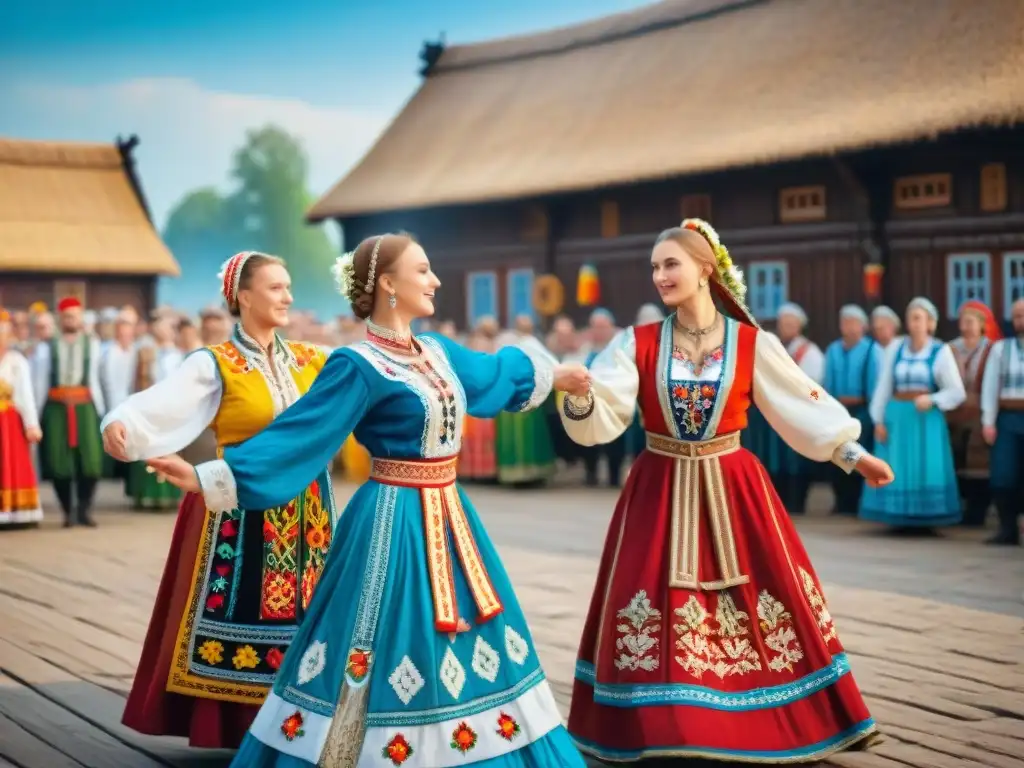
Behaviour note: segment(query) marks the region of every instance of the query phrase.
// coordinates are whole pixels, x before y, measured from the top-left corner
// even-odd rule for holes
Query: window
[[[710,222],[711,218],[711,196],[706,194],[684,195],[681,200],[681,213],[683,219],[692,218],[699,218],[704,220]]]
[[[507,323],[510,328],[518,316],[525,315],[535,320],[535,312],[533,304],[533,288],[534,274],[531,268],[508,270],[506,281],[506,293]]]
[[[953,254],[947,258],[947,318],[956,319],[963,303],[969,300],[978,300],[990,306],[991,296],[990,256],[986,253],[974,253],[970,254]]]
[[[620,232],[620,213],[618,203],[614,201],[603,201],[600,207],[600,216],[601,238],[615,238],[619,236]]]
[[[756,319],[761,320],[774,319],[780,306],[788,300],[788,266],[786,262],[755,262],[750,264],[747,271],[747,301],[749,309]]]
[[[982,166],[980,176],[980,207],[983,212],[997,212],[1004,211],[1007,206],[1007,185],[1005,164],[1000,163],[990,163]]]
[[[1004,293],[1003,310],[1004,318],[1009,320],[1011,316],[1011,309],[1014,302],[1020,299],[1024,299],[1024,252],[1008,252],[1003,255],[1003,279]]]
[[[472,272],[467,275],[467,328],[473,328],[482,318],[491,317],[498,319],[497,292],[497,280],[496,273],[492,271]]]
[[[779,197],[780,222],[787,223],[818,221],[826,218],[826,192],[824,186],[808,186],[781,189]]]
[[[942,207],[950,205],[952,200],[951,188],[952,184],[951,175],[947,173],[904,177],[896,180],[894,191],[894,201],[896,209],[907,210]]]

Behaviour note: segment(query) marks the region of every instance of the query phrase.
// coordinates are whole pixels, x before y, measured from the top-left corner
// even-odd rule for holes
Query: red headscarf
[[[991,342],[1000,341],[1003,337],[997,320],[990,308],[982,302],[975,300],[969,300],[962,305],[960,309],[961,316],[964,312],[971,312],[978,316],[982,320],[984,329],[983,333]]]

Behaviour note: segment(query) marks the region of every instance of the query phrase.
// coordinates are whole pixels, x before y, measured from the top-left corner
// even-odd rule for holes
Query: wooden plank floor
[[[140,736],[120,725],[125,696],[132,679],[173,524],[171,515],[106,513],[98,530],[60,530],[49,523],[40,530],[0,531],[0,768],[155,768],[224,768],[231,754],[191,750],[181,741]],[[887,738],[866,752],[841,754],[825,764],[847,768],[1008,768],[1024,765],[1024,619],[889,593],[826,585],[830,606],[858,680]],[[594,557],[532,550],[497,542],[531,624],[539,652],[563,709],[567,706],[576,645],[597,566]]]

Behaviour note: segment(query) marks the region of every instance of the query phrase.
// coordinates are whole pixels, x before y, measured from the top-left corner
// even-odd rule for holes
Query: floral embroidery
[[[284,655],[280,649],[276,648],[272,648],[264,655],[264,660],[269,667],[275,670],[279,669],[281,662],[283,661]]]
[[[212,562],[205,603],[205,612],[208,618],[220,619],[229,618],[235,586],[235,575],[242,550],[238,545],[241,511],[221,512],[219,525],[216,530],[216,539],[211,548]]]
[[[707,418],[714,405],[717,392],[716,384],[695,382],[688,385],[681,382],[673,382],[671,388],[672,405],[679,423],[683,428],[686,434],[693,435],[700,434]]]
[[[360,649],[352,649],[349,654],[346,665],[346,674],[353,682],[358,682],[364,679],[368,673],[371,659],[371,653]]]
[[[819,399],[819,392],[816,390],[811,390],[810,392],[810,396],[813,400],[818,401]]]
[[[475,643],[471,666],[474,672],[484,679],[492,683],[496,680],[500,665],[500,657],[493,647],[478,635]]]
[[[617,631],[623,635],[616,640],[616,648],[620,653],[613,663],[619,669],[652,671],[659,668],[659,659],[656,647],[659,641],[655,635],[660,632],[662,615],[659,609],[653,608],[645,590],[640,590],[625,608],[617,612],[616,617],[625,620],[629,623],[619,623],[616,627]]]
[[[520,734],[521,730],[517,721],[508,714],[501,712],[498,718],[497,723],[498,727],[496,733],[505,740],[511,742],[514,738]]]
[[[706,367],[722,362],[724,358],[724,345],[718,347],[705,355],[701,363],[698,366],[680,346],[673,346],[672,358],[680,363],[688,370],[696,376]]]
[[[509,658],[515,663],[522,666],[529,654],[529,646],[526,640],[510,626],[506,624],[505,631],[505,649]]]
[[[223,652],[224,648],[222,643],[216,640],[206,640],[199,648],[197,652],[200,657],[209,664],[219,664],[223,659]]]
[[[305,493],[304,508],[305,542],[307,546],[301,584],[302,608],[307,608],[324,569],[328,550],[331,542],[331,523],[328,510],[324,508],[318,482],[314,481]]]
[[[399,664],[387,680],[403,704],[408,705],[413,698],[424,686],[425,682],[418,670],[408,656],[404,656]]]
[[[302,342],[288,341],[287,344],[295,359],[297,369],[301,369],[322,355],[321,351],[316,347]]]
[[[784,605],[766,590],[762,590],[758,598],[757,613],[765,645],[772,652],[768,660],[768,668],[777,673],[786,670],[793,673],[793,664],[800,661],[804,655],[795,631],[791,614],[786,609]]]
[[[804,593],[816,617],[818,626],[823,638],[827,643],[837,638],[837,633],[825,600],[813,577],[805,569],[799,568],[800,572]]]
[[[466,678],[465,669],[452,650],[450,646],[445,651],[440,668],[440,678],[442,683],[454,699],[458,699],[464,686]]]
[[[407,760],[414,755],[415,751],[403,735],[399,733],[394,736],[382,750],[382,757],[391,761],[394,766],[400,766]]]
[[[760,659],[749,638],[748,614],[738,609],[728,592],[720,592],[714,619],[692,594],[684,606],[675,610],[673,614],[683,622],[672,626],[678,636],[676,647],[683,654],[675,656],[675,660],[689,673],[699,680],[708,670],[722,679],[729,675],[744,674],[761,669]]]
[[[471,750],[476,746],[478,737],[476,732],[464,721],[459,723],[452,734],[451,748],[456,750],[465,754]]]
[[[260,658],[256,651],[252,646],[247,644],[238,648],[232,660],[235,668],[240,670],[244,668],[253,669],[257,667],[260,662]]]
[[[230,373],[239,374],[248,373],[251,369],[250,365],[245,357],[232,342],[229,341],[209,348],[212,353],[222,362]]]
[[[300,712],[297,711],[283,721],[281,727],[281,732],[290,743],[296,738],[304,736],[304,732],[303,727],[304,721]]]
[[[286,505],[266,510],[264,514],[263,535],[264,542],[263,589],[260,612],[261,619],[295,619],[297,614],[297,603],[296,599],[298,583],[297,567],[298,561],[299,507],[295,499]]]
[[[314,641],[307,649],[300,660],[297,675],[297,682],[301,685],[308,683],[318,676],[324,670],[326,663],[326,652],[327,648],[326,643],[319,641]]]

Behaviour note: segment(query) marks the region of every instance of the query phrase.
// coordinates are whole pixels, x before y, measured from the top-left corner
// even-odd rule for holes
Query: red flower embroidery
[[[349,655],[346,666],[346,674],[353,680],[357,682],[361,680],[367,675],[370,663],[370,654],[365,651],[357,649],[353,649]]]
[[[220,564],[215,567],[215,570],[218,576],[225,577],[230,573],[231,569],[230,565],[226,564]]]
[[[304,731],[302,727],[304,722],[300,712],[296,711],[295,713],[284,720],[281,726],[281,732],[289,742],[296,738],[304,736]]]
[[[400,766],[414,754],[414,749],[407,741],[403,735],[399,733],[392,738],[382,750],[382,757],[390,760],[394,766]]]
[[[688,395],[688,391],[686,387],[681,385],[674,385],[672,392],[673,397],[679,400],[685,400]]]
[[[701,386],[701,393],[702,397],[707,398],[714,398],[716,394],[716,390],[714,386],[709,384],[705,384]]]
[[[229,519],[223,522],[220,528],[220,536],[227,538],[235,536],[237,532],[235,521]]]
[[[451,748],[463,753],[467,753],[475,747],[477,742],[477,733],[463,721],[458,724],[452,735]]]
[[[206,608],[208,611],[212,611],[216,610],[222,606],[224,602],[224,598],[222,594],[213,594],[206,600]]]
[[[497,722],[498,727],[496,733],[506,740],[511,742],[521,731],[520,727],[516,720],[508,714],[501,712]]]
[[[817,390],[813,390],[810,392],[810,396],[813,400],[817,401],[819,398],[819,394]]]
[[[319,496],[320,491],[319,490],[319,486],[318,481],[314,480],[309,486],[308,491],[311,495]]]
[[[268,666],[275,670],[279,669],[281,663],[283,659],[283,654],[278,648],[271,648],[265,655],[265,660]]]
[[[277,531],[273,524],[269,521],[265,521],[263,527],[263,533],[264,541],[268,543],[274,542],[278,537]]]

